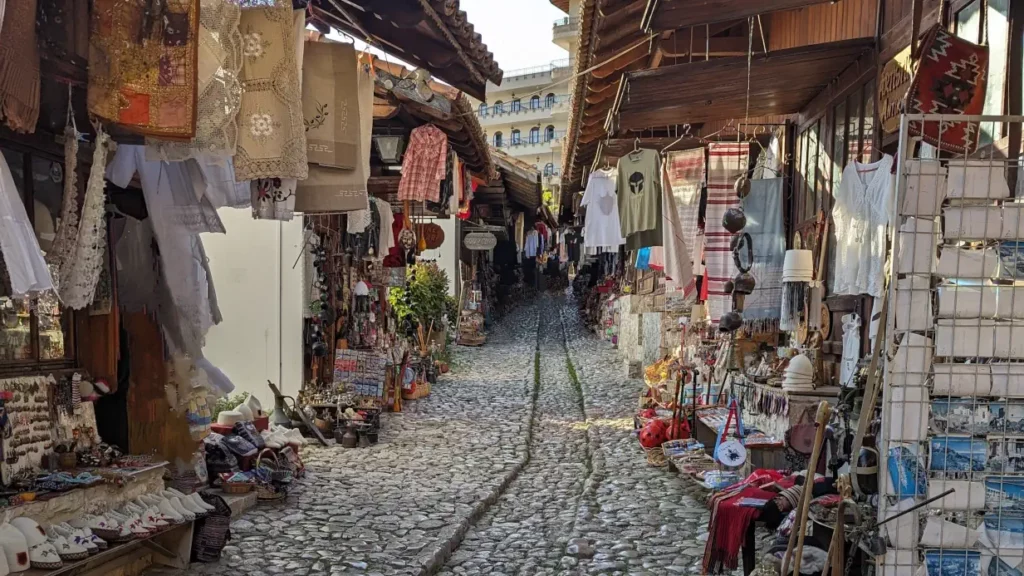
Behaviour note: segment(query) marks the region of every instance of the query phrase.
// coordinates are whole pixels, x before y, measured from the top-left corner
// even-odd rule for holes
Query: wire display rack
[[[891,274],[884,346],[884,382],[882,411],[879,522],[952,489],[950,494],[882,526],[888,549],[879,559],[879,574],[904,576],[1019,575],[1024,571],[1024,206],[1017,191],[1019,160],[1007,159],[996,144],[964,155],[942,148],[942,132],[964,124],[975,141],[993,141],[1024,117],[988,116],[904,115],[901,120],[895,191],[891,205]],[[922,144],[919,134],[939,134],[932,144]]]

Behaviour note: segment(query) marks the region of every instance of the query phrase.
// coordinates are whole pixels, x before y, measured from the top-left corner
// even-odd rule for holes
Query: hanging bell
[[[725,229],[731,233],[736,233],[742,230],[746,225],[746,216],[742,209],[733,207],[727,210],[723,216],[722,224]]]
[[[746,175],[740,175],[734,183],[734,190],[737,196],[742,199],[749,195],[751,188],[751,183],[749,179]]]
[[[729,280],[724,283],[723,290],[725,294],[732,294],[735,288],[734,280]]]
[[[756,283],[754,277],[748,272],[744,272],[739,274],[731,281],[733,285],[733,295],[748,295],[753,293]]]
[[[719,332],[734,332],[742,326],[743,322],[742,314],[736,311],[730,311],[721,316],[719,323]]]

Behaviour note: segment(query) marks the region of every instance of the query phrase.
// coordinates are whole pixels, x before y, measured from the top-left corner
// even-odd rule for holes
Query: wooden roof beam
[[[657,0],[651,20],[650,29],[656,32],[741,19],[777,11],[794,9],[827,2],[832,0]]]

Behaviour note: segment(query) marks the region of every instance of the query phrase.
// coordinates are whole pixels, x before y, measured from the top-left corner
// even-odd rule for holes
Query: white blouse
[[[597,170],[590,175],[581,205],[587,207],[584,228],[584,246],[588,248],[609,247],[618,247],[626,242],[621,233],[619,213],[616,190],[616,177],[614,172]]]
[[[884,265],[886,258],[887,227],[892,220],[893,179],[891,173],[893,157],[885,154],[882,159],[872,164],[864,164],[853,160],[844,169],[840,185],[834,194],[835,202],[832,215],[837,242],[834,273],[832,283],[833,293],[839,295],[868,294],[875,297],[881,296],[883,288]]]

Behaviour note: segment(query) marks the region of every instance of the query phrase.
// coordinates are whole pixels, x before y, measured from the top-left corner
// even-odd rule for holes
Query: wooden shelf
[[[67,576],[109,573],[121,559],[131,556],[135,557],[135,553],[153,553],[154,563],[187,570],[190,558],[194,521],[170,527],[146,538],[113,545],[107,549],[80,561],[68,563],[56,570],[43,570],[33,569],[20,573],[26,576]]]

